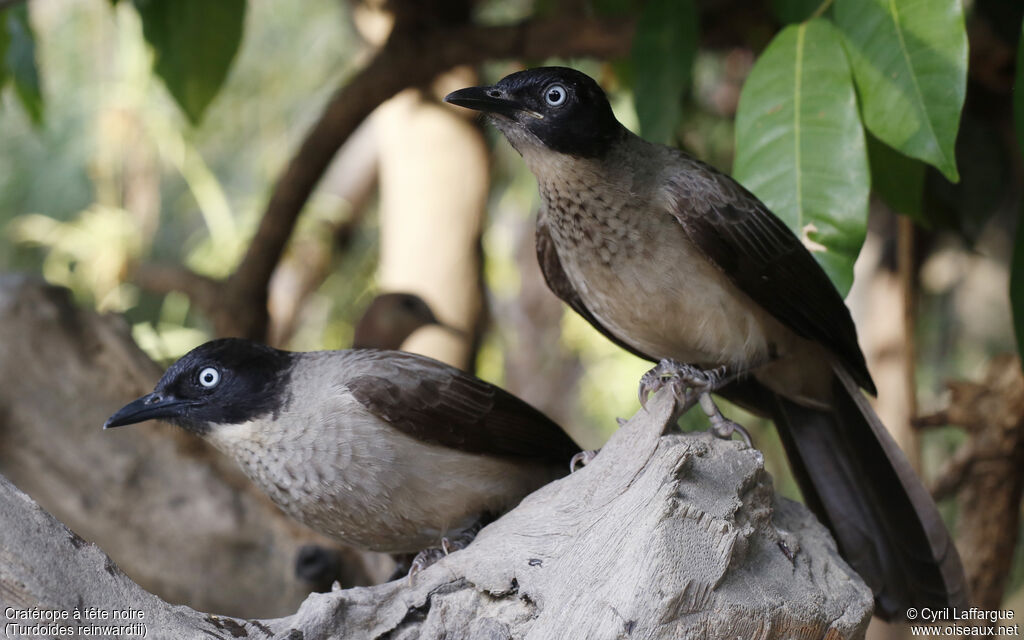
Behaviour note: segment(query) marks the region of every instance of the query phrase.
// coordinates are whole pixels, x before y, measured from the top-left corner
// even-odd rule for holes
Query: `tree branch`
[[[492,59],[516,57],[538,59],[559,55],[572,56],[586,55],[604,58],[625,54],[631,41],[634,24],[628,20],[604,20],[561,17],[527,22],[510,26],[472,26],[444,27],[425,32],[396,29],[383,47],[364,69],[337,91],[277,182],[255,235],[237,270],[229,279],[221,303],[234,307],[232,315],[239,322],[230,332],[259,339],[265,337],[267,324],[266,305],[268,282],[285,249],[301,210],[335,154],[355,128],[380,104],[403,89],[424,84],[451,67]]]
[[[1005,560],[1012,556],[1018,537],[1021,498],[1024,493],[1024,479],[1019,472],[1024,459],[1024,377],[1019,359],[1005,355],[993,358],[981,382],[960,381],[948,384],[952,397],[949,407],[938,413],[917,419],[914,424],[921,428],[952,424],[964,427],[969,438],[943,467],[931,490],[936,499],[956,494],[960,508],[957,545],[961,552],[972,604],[982,608],[999,608],[1012,565]]]
[[[154,293],[168,293],[175,291],[186,294],[192,303],[196,305],[207,315],[213,314],[219,302],[219,296],[224,285],[221,281],[198,274],[184,267],[150,264],[140,264],[135,271],[131,278],[139,287]]]

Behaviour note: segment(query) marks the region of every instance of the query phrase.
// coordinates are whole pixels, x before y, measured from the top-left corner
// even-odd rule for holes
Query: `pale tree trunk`
[[[907,321],[909,300],[906,280],[899,271],[892,271],[882,264],[884,239],[877,233],[870,231],[855,268],[855,284],[848,298],[858,330],[858,338],[870,371],[879,393],[872,403],[880,418],[915,469],[919,472],[919,447],[916,433],[911,424],[916,408],[916,392],[913,381],[914,356],[912,327]],[[872,622],[867,635],[870,640],[901,640],[910,637],[909,626],[901,624],[890,624],[876,618]],[[886,218],[891,219],[893,214],[885,213]]]
[[[461,336],[431,325],[416,332],[403,345],[405,349],[425,354],[465,369],[471,369],[484,306],[481,273],[480,239],[489,185],[489,155],[481,132],[475,122],[417,90],[406,90],[380,107],[373,117],[380,150],[380,252],[379,283],[382,290],[414,293],[426,300],[441,321],[466,333]],[[445,75],[436,84],[438,94],[472,83],[473,76],[464,70]]]

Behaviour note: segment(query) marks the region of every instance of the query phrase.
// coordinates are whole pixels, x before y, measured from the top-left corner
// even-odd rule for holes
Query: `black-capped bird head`
[[[104,425],[105,429],[156,419],[170,422],[202,435],[218,424],[239,424],[279,411],[288,398],[288,382],[293,358],[292,354],[244,340],[228,338],[211,341],[192,350],[172,365],[164,374],[152,392],[130,403],[111,416]]]
[[[541,67],[510,74],[492,86],[471,87],[452,92],[444,98],[446,102],[490,114],[495,125],[521,154],[526,155],[530,147],[540,145],[551,151],[586,158],[601,157],[624,133],[626,129],[616,120],[604,91],[587,75],[566,67]]]
[[[458,334],[462,332],[439,321],[428,304],[416,294],[394,292],[378,295],[367,308],[355,327],[352,347],[359,349],[367,348],[391,350],[398,350],[408,337],[421,327],[434,325]]]

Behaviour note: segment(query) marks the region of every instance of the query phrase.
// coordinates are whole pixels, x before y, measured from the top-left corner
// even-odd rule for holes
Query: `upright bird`
[[[808,507],[830,528],[844,557],[874,590],[877,614],[890,619],[904,617],[908,607],[966,606],[965,582],[958,554],[932,500],[863,395],[862,388],[875,392],[848,309],[826,274],[796,236],[761,201],[728,176],[678,150],[641,140],[618,122],[603,91],[589,76],[569,68],[549,67],[513,73],[492,86],[466,88],[447,95],[447,102],[487,113],[536,176],[541,197],[536,233],[538,259],[550,288],[605,336],[636,355],[662,364],[655,371],[671,370],[675,361],[707,369],[725,366],[729,382],[717,391],[751,410],[774,419]]]
[[[286,513],[324,535],[362,549],[401,554],[467,542],[478,526],[514,507],[526,494],[568,472],[570,459],[580,449],[565,432],[539,411],[500,388],[430,358],[401,352],[370,350],[287,352],[242,339],[220,339],[201,345],[178,360],[165,373],[152,392],[119,409],[104,425],[104,429],[155,419],[169,421],[201,437],[237,461],[245,473]]]

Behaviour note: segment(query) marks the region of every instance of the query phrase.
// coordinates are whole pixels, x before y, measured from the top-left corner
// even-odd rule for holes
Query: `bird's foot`
[[[645,408],[649,395],[670,384],[677,401],[685,405],[690,403],[695,395],[699,396],[715,391],[726,379],[726,367],[704,370],[693,365],[681,363],[670,359],[663,359],[653,368],[644,374],[640,382],[638,393],[640,404]]]
[[[449,554],[467,547],[474,539],[482,527],[482,523],[478,523],[454,535],[442,537],[439,546],[425,549],[416,554],[411,563],[408,573],[409,584],[411,585],[415,575]]]
[[[711,423],[710,432],[715,436],[722,439],[731,439],[734,433],[738,433],[745,442],[748,447],[753,447],[751,438],[748,431],[743,427],[737,423],[725,417],[718,408],[709,393],[703,393],[700,397],[699,401],[702,408],[708,417]]]
[[[409,585],[412,585],[415,575],[422,571],[436,562],[447,554],[441,547],[432,547],[420,551],[415,556],[410,564],[407,576]]]
[[[670,386],[678,403],[680,413],[688,409],[698,401],[711,422],[710,432],[717,437],[730,440],[734,433],[739,433],[748,446],[752,446],[750,435],[744,427],[723,416],[710,394],[732,380],[737,376],[728,374],[726,367],[704,370],[693,365],[680,363],[669,359],[664,359],[642,377],[638,391],[641,404],[645,409],[648,396],[666,386]]]
[[[596,457],[600,450],[588,450],[582,451],[574,455],[570,460],[569,467],[570,465],[570,473],[575,473],[577,469],[587,465]]]

